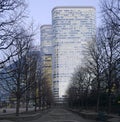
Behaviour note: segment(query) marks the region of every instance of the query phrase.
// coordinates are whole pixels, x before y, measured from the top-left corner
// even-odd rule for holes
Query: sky
[[[100,17],[99,1],[100,0],[28,0],[28,6],[29,16],[33,22],[34,22],[35,26],[40,27],[42,25],[46,24],[50,24],[52,23],[52,19],[51,12],[54,7],[59,6],[92,6],[96,8],[96,23],[97,27],[99,25]],[[36,38],[36,43],[37,45],[40,44],[40,29],[37,33]]]

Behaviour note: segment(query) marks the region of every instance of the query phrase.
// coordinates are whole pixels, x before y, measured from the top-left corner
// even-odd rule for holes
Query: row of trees
[[[108,112],[111,112],[111,107],[113,102],[114,103],[118,104],[116,102],[120,101],[120,93],[119,95],[120,89],[120,39],[120,4],[119,0],[103,0],[101,1],[102,21],[102,26],[97,30],[97,34],[96,37],[87,49],[86,56],[89,59],[84,59],[88,61],[87,62],[85,67],[81,67],[77,69],[73,75],[72,82],[72,83],[68,91],[69,97],[69,104],[76,105],[80,104],[79,105],[83,106],[92,105],[94,106],[96,103],[96,109],[98,112],[103,105],[104,107],[108,105]],[[73,91],[75,92],[70,92]]]
[[[28,111],[29,104],[31,100],[34,102],[35,110],[36,112],[36,108],[38,105],[40,109],[41,107],[42,106],[46,106],[51,104],[52,99],[52,95],[50,86],[48,85],[48,81],[47,76],[42,70],[42,68],[40,52],[33,52],[32,49],[32,43],[34,39],[34,33],[33,26],[31,25],[27,27],[24,25],[27,25],[25,21],[26,17],[26,12],[27,4],[25,0],[1,0],[0,3],[0,55],[0,89],[3,89],[4,91],[9,93],[10,99],[11,102],[15,101],[14,104],[16,104],[16,115],[19,115],[20,102],[25,103],[26,107],[26,111]]]

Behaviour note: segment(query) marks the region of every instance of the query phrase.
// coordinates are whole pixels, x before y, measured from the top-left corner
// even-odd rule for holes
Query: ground
[[[54,108],[54,109],[45,115],[44,115],[40,118],[36,120],[28,121],[31,122],[96,122],[93,120],[88,120],[84,119],[78,115],[64,109],[60,108]]]
[[[38,112],[34,114],[24,114],[26,113],[19,115],[23,118],[22,119],[18,117],[17,119],[14,119],[14,121],[15,122],[98,122],[95,120],[87,119],[83,118],[79,115],[76,113],[71,112],[63,108],[52,108],[47,110],[46,110],[39,112]],[[7,113],[0,113],[0,116],[4,118],[5,120],[0,120],[0,122],[10,122],[14,122],[9,119],[7,121],[7,117],[9,116],[10,113],[10,116],[14,118],[14,114],[12,113],[15,112],[12,108],[11,110],[7,109]],[[120,122],[120,117],[118,116],[112,115],[113,117],[109,119],[109,122]],[[25,109],[21,109],[21,113],[23,110]],[[88,112],[85,113],[88,114]],[[89,112],[91,113],[90,110]]]

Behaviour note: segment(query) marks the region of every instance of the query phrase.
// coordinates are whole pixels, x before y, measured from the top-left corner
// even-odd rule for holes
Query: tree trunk
[[[16,106],[16,116],[19,116],[19,112],[20,104],[20,98],[21,97],[17,96],[17,100],[16,103],[17,101]]]
[[[108,96],[108,115],[111,111],[111,105],[112,107],[111,100],[111,89],[109,89]]]
[[[112,63],[112,57],[110,58],[111,60],[109,64],[109,68],[108,81],[108,115],[111,111],[111,104],[112,106],[111,101],[111,89],[112,75],[112,70],[113,72],[111,61]]]
[[[29,100],[28,99],[30,98],[27,98],[26,101],[26,112],[28,112],[28,110]]]
[[[86,97],[85,98],[85,108],[88,109],[88,87],[85,94]]]
[[[35,102],[34,100],[35,104],[34,110],[36,113],[37,109],[37,106],[36,95],[35,98]]]
[[[39,106],[39,111],[41,108],[41,94],[42,90],[41,92],[41,88],[40,84],[41,86],[40,81],[38,81],[38,90],[39,94],[38,92],[39,97],[38,100],[39,104],[38,102]]]
[[[30,89],[28,89],[28,91],[26,93],[26,112],[28,112],[29,105],[30,97]],[[30,84],[29,85],[30,87]]]
[[[97,91],[97,98],[96,111],[97,113],[99,111],[99,107],[100,99],[100,82],[99,75],[99,71],[97,71],[97,84],[98,82]],[[99,69],[99,68],[98,67],[98,69]]]
[[[41,97],[39,95],[39,111],[41,108]]]
[[[34,100],[35,106],[34,109],[36,113],[37,110],[37,95],[36,94],[37,84],[35,80],[35,84],[34,93]]]
[[[97,97],[97,101],[96,112],[100,111],[99,110],[100,97],[100,92],[98,92]]]

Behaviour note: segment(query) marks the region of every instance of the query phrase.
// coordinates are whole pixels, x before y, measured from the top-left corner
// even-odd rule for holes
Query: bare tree
[[[109,113],[111,109],[111,85],[113,81],[114,83],[113,78],[112,76],[115,71],[113,64],[114,66],[114,62],[116,62],[120,57],[119,49],[120,47],[120,41],[118,41],[118,36],[117,38],[113,31],[112,29],[111,31],[109,27],[105,27],[104,29],[101,29],[101,35],[100,33],[101,38],[102,50],[104,53],[103,57],[104,65],[104,69],[106,69],[105,71],[108,87],[108,92],[109,108]]]
[[[36,75],[37,71],[36,73],[37,68],[37,64],[39,56],[39,53],[35,51],[30,51],[27,56],[26,64],[25,69],[25,77],[26,77],[25,81],[26,87],[25,91],[26,97],[26,113],[28,110],[30,100],[35,100],[33,98],[36,94],[37,85],[36,87],[37,82],[36,77],[37,73]]]
[[[3,52],[6,52],[9,47],[13,44],[13,39],[15,35],[14,34],[14,27],[20,24],[18,23],[22,23],[25,13],[26,5],[25,0],[1,0],[0,3],[0,52],[2,56],[2,53],[4,57],[1,56],[0,67],[1,68],[3,68],[4,63],[10,59],[11,56],[12,58],[12,54],[10,55],[5,55],[7,54]]]
[[[85,59],[87,60],[87,64],[86,64],[89,71],[89,73],[90,71],[93,77],[93,81],[94,79],[95,81],[94,85],[93,83],[92,86],[91,85],[92,89],[96,89],[97,95],[96,111],[99,111],[100,98],[101,82],[102,82],[101,79],[101,74],[102,74],[104,69],[103,62],[103,55],[104,55],[101,48],[101,40],[99,36],[99,30],[97,36],[96,34],[96,39],[93,39],[93,42],[88,45],[90,46],[86,49],[88,50],[86,51],[89,58]]]
[[[101,6],[102,20],[103,24],[105,24],[105,27],[106,25],[109,26],[115,35],[120,36],[120,1],[118,0],[99,0],[101,1],[101,4],[100,8]]]
[[[49,78],[45,71],[44,71],[43,67],[43,63],[41,59],[41,53],[39,52],[38,51],[37,56],[36,69],[35,80],[36,82],[35,87],[33,86],[34,91],[33,95],[33,99],[34,103],[35,111],[37,110],[37,107],[39,107],[39,110],[46,108],[51,106],[52,100],[52,91],[51,84],[49,82]]]
[[[103,16],[102,19],[103,24],[103,28],[101,28],[100,33],[101,42],[102,46],[102,49],[104,53],[104,62],[106,69],[107,70],[105,70],[108,88],[108,112],[112,111],[111,110],[111,85],[113,81],[114,80],[112,76],[115,71],[113,64],[120,58],[120,1],[118,0],[106,0],[108,1],[102,0],[101,3],[101,11]]]
[[[26,78],[26,71],[28,71],[28,69],[25,69],[30,67],[26,67],[26,58],[28,55],[31,44],[33,33],[31,33],[27,31],[21,27],[17,27],[14,32],[15,33],[15,37],[13,39],[13,43],[11,48],[9,48],[9,54],[12,55],[11,59],[9,60],[9,64],[6,65],[8,65],[5,69],[4,67],[5,73],[4,71],[5,76],[3,76],[3,81],[5,82],[1,82],[1,84],[3,87],[5,83],[6,85],[7,86],[3,88],[9,92],[14,94],[16,98],[16,115],[19,115],[20,100],[23,94],[30,86],[26,86],[25,82]],[[28,76],[31,77],[33,76]]]
[[[36,76],[37,86],[38,92],[37,90],[38,96],[37,95],[38,99],[38,103],[39,111],[41,109],[42,105],[41,100],[42,102],[42,82],[43,74],[42,67],[43,69],[41,57],[41,53],[39,51],[39,54],[37,63]]]
[[[52,91],[51,84],[49,82],[49,77],[45,75],[43,79],[43,82],[42,87],[43,85],[42,89],[43,93],[42,91],[43,95],[42,93],[43,97],[43,107],[45,107],[46,108],[51,106],[52,100]]]
[[[72,78],[72,82],[68,90],[68,94],[70,102],[69,100],[68,103],[69,101],[71,105],[73,104],[75,106],[81,106],[83,109],[83,107],[87,108],[87,97],[90,90],[91,83],[93,78],[92,77],[91,71],[90,73],[87,68],[83,67],[85,68],[81,67],[78,67],[75,71]],[[72,102],[74,103],[71,103]]]

